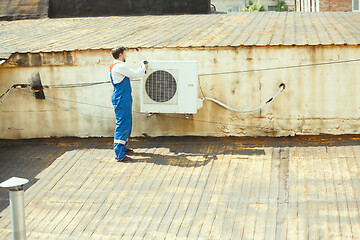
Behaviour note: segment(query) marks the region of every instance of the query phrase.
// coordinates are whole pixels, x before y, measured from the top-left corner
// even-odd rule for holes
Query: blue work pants
[[[110,73],[111,79],[112,84],[113,82],[114,90],[112,96],[112,103],[114,107],[116,118],[116,125],[114,137],[114,143],[113,147],[115,152],[115,159],[118,161],[122,161],[126,157],[125,153],[127,149],[126,146],[129,138],[131,134],[132,126],[132,100],[130,79],[126,76],[120,83],[114,84]]]

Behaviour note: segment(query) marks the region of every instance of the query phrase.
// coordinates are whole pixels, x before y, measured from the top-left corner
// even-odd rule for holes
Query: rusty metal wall
[[[38,19],[50,17],[54,18],[63,17],[73,17],[108,16],[135,15],[154,14],[183,14],[187,13],[198,14],[210,13],[210,0],[127,0],[76,0],[78,1],[70,0],[0,0],[0,20]]]
[[[210,12],[210,0],[100,0],[79,0],[75,1],[71,0],[49,0],[49,17],[78,17],[82,16],[86,17],[93,16],[119,16],[124,15],[147,14],[175,14],[194,13],[201,14]]]
[[[201,89],[206,96],[215,98],[235,108],[246,109],[257,107],[269,99],[278,89],[280,83],[286,83],[286,89],[272,102],[264,108],[256,112],[244,114],[229,111],[211,102],[206,101],[198,113],[185,120],[185,115],[161,114],[150,117],[140,113],[139,96],[140,81],[132,82],[134,103],[133,136],[177,136],[190,135],[213,136],[281,136],[311,134],[360,134],[360,71],[359,62],[308,67],[200,77]],[[45,89],[45,95],[53,100],[37,100],[28,89],[12,91],[0,106],[0,137],[13,139],[22,138],[73,136],[83,137],[96,136],[112,136],[115,125],[110,100],[112,89],[110,84],[89,87],[64,89]],[[170,60],[197,60],[199,64],[199,74],[243,70],[256,69],[354,59],[360,55],[360,46],[304,46],[302,47],[276,47],[202,48],[144,49],[130,50],[128,54],[128,65],[135,68],[143,59]],[[108,68],[113,60],[108,50],[89,50],[63,53],[21,54],[15,54],[6,62],[0,66],[0,89],[1,93],[13,84],[27,82],[33,72],[39,71],[44,84],[61,84],[108,81]],[[27,63],[19,68],[18,62]],[[201,90],[198,97],[202,97]],[[109,119],[95,118],[104,117]]]
[[[48,14],[49,3],[48,0],[0,0],[0,20],[11,20],[28,19],[32,19],[47,18]]]

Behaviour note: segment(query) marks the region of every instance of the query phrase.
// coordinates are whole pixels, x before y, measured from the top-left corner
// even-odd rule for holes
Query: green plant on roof
[[[278,0],[278,2],[275,8],[275,11],[280,12],[289,11],[288,7],[285,1],[286,0]]]
[[[264,7],[263,6],[260,2],[260,0],[256,1],[258,2],[256,3],[251,0],[249,0],[249,6],[243,8],[242,11],[245,12],[250,12],[265,11]]]

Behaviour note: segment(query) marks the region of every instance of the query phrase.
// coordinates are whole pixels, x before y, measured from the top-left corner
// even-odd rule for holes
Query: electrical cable
[[[117,118],[113,117],[112,118],[106,117],[95,116],[93,115],[84,113],[74,110],[73,109],[61,106],[57,101],[56,101],[52,99],[56,99],[69,102],[82,104],[92,106],[104,108],[108,109],[112,109],[114,108],[110,107],[99,105],[83,102],[76,101],[72,100],[64,99],[52,97],[47,96],[45,100],[48,100],[57,105],[59,108],[76,113],[78,113],[85,116],[92,117],[100,119],[110,119],[114,120]],[[231,126],[235,126],[242,127],[245,125],[242,125],[234,123],[228,123],[211,121],[195,119],[191,121],[206,123],[213,124],[217,124]],[[170,116],[162,115],[157,115],[157,116],[162,118],[177,119],[186,121],[190,121],[188,119],[181,117]],[[134,113],[140,115],[147,115],[147,113],[144,113],[136,111],[131,111]],[[20,90],[29,94],[33,93],[20,88],[14,88]]]
[[[58,107],[63,109],[69,111],[82,115],[87,116],[94,118],[105,119],[109,119],[113,120],[116,118],[114,117],[102,117],[89,114],[84,113],[74,110],[73,109],[62,106],[57,102],[55,100],[51,99],[48,96],[46,99],[56,104]]]
[[[256,72],[263,71],[276,70],[287,69],[296,68],[307,67],[325,65],[336,64],[354,62],[359,62],[360,60],[360,59],[352,59],[350,60],[345,60],[329,62],[317,63],[312,64],[296,65],[286,66],[280,67],[266,68],[258,69],[242,70],[226,72],[210,73],[200,74],[198,75],[199,81],[200,84],[200,77],[219,75],[233,74],[237,73],[241,73]],[[82,83],[69,84],[51,85],[45,85],[42,87],[47,88],[68,88],[85,87],[104,84],[108,84],[112,82],[110,81],[101,81],[103,82]],[[140,79],[132,79],[131,81],[133,82],[140,81]],[[201,86],[199,83],[203,97],[205,97],[201,88]]]
[[[225,104],[215,99],[208,97],[204,97],[203,100],[209,100],[214,102],[223,107],[227,109],[235,112],[242,113],[252,112],[258,110],[262,108],[273,100],[278,96],[278,94],[284,90],[285,86],[286,85],[282,84],[279,86],[280,88],[277,93],[262,105],[256,108],[248,110],[239,110],[232,108]]]
[[[96,85],[109,84],[112,82],[110,81],[105,81],[101,82],[85,83],[83,83],[68,84],[52,85],[45,85],[42,87],[47,88],[68,88],[85,87],[92,86]],[[132,79],[131,82],[134,82],[139,81],[142,79]]]
[[[0,102],[1,105],[2,103],[11,91],[13,88],[13,86],[11,87],[10,88],[6,90],[7,91],[3,93],[0,97],[1,101]]]
[[[60,98],[53,97],[49,96],[47,96],[47,98],[52,99],[60,100],[69,102],[74,103],[86,105],[97,107],[109,109],[113,109],[111,110],[115,109],[113,107],[109,107],[101,105],[94,104],[85,102],[82,102],[71,100]]]
[[[258,69],[246,70],[242,70],[226,72],[212,73],[205,74],[201,74],[197,75],[200,77],[207,76],[221,75],[230,74],[241,73],[256,72],[261,71],[278,70],[285,69],[298,68],[316,66],[326,65],[335,64],[345,63],[354,62],[359,62],[360,60],[360,59],[350,59],[352,60],[347,60],[328,62],[318,63],[310,64],[298,65],[294,65],[279,67],[266,68]]]
[[[201,84],[200,78],[198,75],[198,82],[201,93],[203,97],[204,99],[205,97],[205,96],[202,89]]]
[[[74,103],[78,103],[92,106],[101,107],[110,109],[114,109],[106,106],[92,104],[81,102],[70,100],[58,98],[55,98],[47,96],[44,100],[48,100],[55,104],[60,108],[65,110],[80,114],[81,115],[87,116],[95,118],[104,119],[110,119],[114,120],[116,118],[114,117],[109,117],[97,116],[90,114],[88,114],[74,110],[69,107],[65,107],[60,104],[56,101],[53,99],[57,99],[65,101]],[[19,90],[20,90],[27,93],[32,94],[31,92],[19,88]]]
[[[87,83],[66,84],[56,85],[45,85],[42,87],[47,88],[67,88],[84,87],[98,85],[110,83],[110,81],[105,81],[101,82]]]
[[[101,105],[99,105],[83,102],[76,101],[72,100],[57,98],[47,96],[47,98],[54,99],[56,99],[64,101],[86,105],[98,107],[102,108],[109,109],[113,110],[113,107],[109,107]],[[179,119],[184,120],[188,120],[181,117],[177,117],[161,115],[157,115],[157,116],[165,118]],[[202,120],[198,120],[194,119],[194,121],[204,122],[209,123],[219,124],[223,124],[225,123],[217,122]],[[149,113],[144,113],[136,111],[131,111],[134,113],[140,115],[146,115]],[[229,125],[239,125],[237,124],[226,124]],[[60,104],[54,101],[53,102],[59,105]],[[87,115],[85,116],[93,116],[91,115],[85,114]],[[99,118],[103,118],[101,117],[96,117]],[[109,118],[104,118],[107,119]],[[116,118],[111,118],[114,119]],[[74,109],[73,111],[75,111]]]
[[[243,113],[252,112],[262,108],[276,98],[280,92],[282,92],[285,87],[284,83],[279,86],[280,88],[277,93],[262,105],[256,108],[248,110],[238,110],[234,109],[219,101],[215,99],[209,97],[205,97],[201,99],[203,100],[210,100],[227,109],[236,112]],[[61,108],[66,109],[64,110],[74,111],[74,110],[63,107],[57,102],[53,99],[57,99],[71,102],[76,103],[84,104],[92,106],[105,108],[109,109],[113,109],[110,107],[109,107],[98,105],[85,103],[76,101],[68,100],[57,98],[55,98],[47,96],[48,99],[49,97],[49,100],[56,104]],[[107,119],[114,119],[112,118],[95,116],[78,112],[80,114],[88,116],[93,116],[94,118]]]

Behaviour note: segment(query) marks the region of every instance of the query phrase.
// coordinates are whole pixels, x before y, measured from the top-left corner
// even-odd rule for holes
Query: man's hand
[[[145,60],[143,63],[144,63],[146,71],[147,69],[148,71],[148,61]]]

